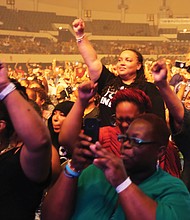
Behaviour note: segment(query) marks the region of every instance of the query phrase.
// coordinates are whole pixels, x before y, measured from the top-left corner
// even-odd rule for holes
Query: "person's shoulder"
[[[98,82],[98,92],[100,95],[102,91],[105,87],[115,84],[115,79],[120,78],[116,76],[115,77],[114,73],[111,73],[104,65],[103,68],[99,78],[97,82]]]
[[[177,189],[178,188],[182,190],[182,189],[186,191],[187,190],[185,185],[183,181],[180,179],[171,175],[165,171],[160,168],[158,174],[160,181],[163,184],[161,185],[165,185],[166,189],[168,185],[168,188],[172,187]]]
[[[113,78],[118,77],[113,74],[115,73],[113,73],[104,65],[103,64],[101,75],[101,77],[106,75]]]
[[[178,178],[171,175],[165,171],[160,168],[153,174],[153,175],[139,185],[142,190],[147,193],[160,195],[162,194],[166,196],[166,195],[179,193],[182,192],[188,193],[187,187],[185,185],[182,180]]]
[[[158,91],[158,90],[157,86],[153,83],[151,82],[145,81],[141,84],[139,84],[139,88],[143,87],[142,88],[142,90],[144,90],[146,92],[150,92],[153,94],[155,93],[152,93],[154,91]]]
[[[150,87],[155,87],[157,86],[153,83],[148,81],[145,81],[145,85],[149,86]]]

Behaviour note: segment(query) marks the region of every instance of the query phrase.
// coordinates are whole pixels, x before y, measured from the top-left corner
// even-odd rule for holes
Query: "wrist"
[[[166,80],[162,80],[160,81],[154,81],[155,85],[161,88],[169,86],[168,82]]]
[[[82,37],[80,36],[84,35],[84,31],[86,30],[83,29],[77,32],[75,32],[76,39],[78,37]]]
[[[74,168],[71,163],[72,161],[73,160],[69,160],[65,167],[64,172],[65,176],[69,177],[70,178],[76,178],[80,176],[81,172],[81,171]]]
[[[132,183],[131,179],[129,178],[131,177],[126,177],[128,178],[115,188],[117,193],[119,194],[120,193],[129,187]]]
[[[0,94],[0,100],[3,100],[11,93],[16,89],[16,86],[12,83],[8,82],[10,83],[5,84],[5,85],[1,91]]]
[[[77,99],[77,100],[79,104],[82,108],[84,111],[87,106],[88,106],[89,100],[85,99]]]
[[[83,34],[79,36],[80,35],[76,35],[76,42],[78,43],[82,42],[82,41],[85,37],[85,33],[83,33]]]

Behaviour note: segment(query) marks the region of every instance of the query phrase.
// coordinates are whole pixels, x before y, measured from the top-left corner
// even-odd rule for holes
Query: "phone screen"
[[[185,62],[180,61],[176,61],[175,64],[176,67],[181,68],[185,68],[185,64],[186,66]]]

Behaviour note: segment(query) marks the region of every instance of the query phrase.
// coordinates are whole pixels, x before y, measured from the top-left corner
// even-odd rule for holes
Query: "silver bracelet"
[[[127,188],[132,184],[132,182],[129,176],[126,180],[116,187],[116,191],[118,194]]]
[[[6,96],[7,96],[13,91],[17,88],[16,87],[14,83],[9,83],[0,93],[0,100],[2,100],[6,98]]]
[[[76,42],[79,43],[84,39],[85,35],[84,33],[81,37],[76,37]]]

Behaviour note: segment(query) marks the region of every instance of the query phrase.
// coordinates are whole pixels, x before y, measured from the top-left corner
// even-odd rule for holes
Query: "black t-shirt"
[[[184,119],[182,127],[180,131],[176,131],[174,125],[172,116],[170,116],[170,126],[172,133],[172,138],[180,151],[182,153],[184,160],[184,165],[182,175],[182,179],[185,183],[189,191],[190,191],[190,111],[184,108],[185,112],[184,113]]]
[[[172,137],[180,151],[181,151],[185,159],[188,159],[190,161],[190,127],[190,111],[184,108],[185,112],[184,113],[184,119],[182,127],[180,131],[176,131],[174,125],[172,116],[170,116],[170,126],[172,133]]]
[[[50,182],[51,176],[45,182],[40,184],[33,182],[26,177],[21,167],[20,162],[20,152],[21,150],[17,148],[13,148],[13,149],[1,155],[0,156],[0,179],[1,177],[0,186],[0,220],[12,220],[16,219],[23,220],[34,220],[35,212],[39,205],[41,201],[44,190]]]
[[[111,108],[111,100],[117,91],[126,88],[132,87],[137,88],[142,90],[149,96],[152,103],[152,112],[161,117],[165,120],[165,112],[164,103],[159,91],[156,86],[152,83],[145,81],[140,84],[135,83],[135,82],[129,85],[124,84],[119,76],[116,76],[112,73],[104,66],[103,65],[103,69],[99,79],[98,80],[98,93],[99,93],[101,97],[99,106],[100,112],[101,126],[107,126],[111,125],[111,116],[114,112]]]

